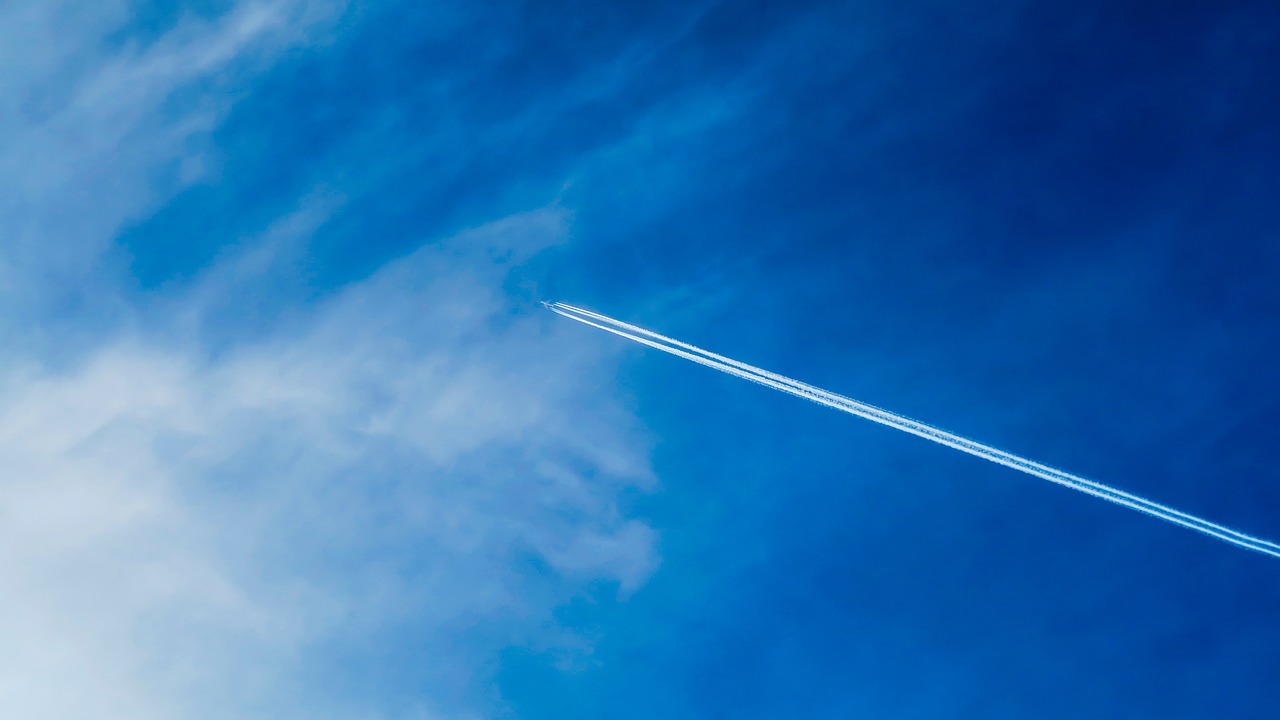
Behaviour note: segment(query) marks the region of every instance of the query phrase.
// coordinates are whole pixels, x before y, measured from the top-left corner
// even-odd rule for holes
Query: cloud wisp
[[[1239,547],[1280,558],[1280,545],[1194,516],[1144,498],[1031,460],[865,403],[842,396],[702,349],[627,323],[587,310],[563,303],[544,303],[552,311],[569,318],[714,369],[909,433],[1028,474],[1108,501],[1210,536]]]

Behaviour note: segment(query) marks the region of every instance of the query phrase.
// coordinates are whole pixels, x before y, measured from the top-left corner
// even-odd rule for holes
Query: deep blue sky
[[[234,712],[324,711],[325,717],[696,718],[1275,718],[1280,711],[1280,563],[1034,479],[624,342],[545,312],[539,299],[579,304],[1273,539],[1280,524],[1280,6],[1273,2],[818,1],[782,2],[303,2],[139,2],[94,23],[55,25],[87,50],[34,67],[12,124],[66,156],[44,185],[6,158],[7,187],[32,187],[30,204],[1,208],[23,236],[5,261],[6,337],[30,350],[4,357],[5,366],[71,380],[137,344],[177,367],[164,418],[136,444],[206,534],[189,541],[251,599],[287,616],[309,587],[325,597],[283,642],[279,687],[247,691],[234,674],[166,680],[164,698],[247,693]],[[207,641],[223,626],[155,602],[121,610],[129,628],[175,617],[230,666],[268,641]],[[279,22],[242,45],[213,42],[261,7]],[[81,91],[115,62],[146,68],[98,96]],[[296,489],[276,494],[275,477],[296,478]],[[166,362],[137,360],[141,379]],[[138,663],[164,663],[164,645]]]

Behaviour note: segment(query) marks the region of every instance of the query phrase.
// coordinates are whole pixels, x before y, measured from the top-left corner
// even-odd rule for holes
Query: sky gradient
[[[1273,2],[719,2],[208,0],[19,1],[0,6],[0,715],[27,718],[983,718],[1274,718],[1280,710],[1280,563],[948,450],[638,346],[548,313],[538,301],[561,299],[924,421],[1263,537],[1280,539],[1280,170],[1280,7]]]

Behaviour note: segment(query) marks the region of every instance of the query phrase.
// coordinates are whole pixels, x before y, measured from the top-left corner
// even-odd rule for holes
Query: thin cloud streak
[[[1182,527],[1202,533],[1236,546],[1280,558],[1280,545],[1206,520],[1146,499],[972,440],[924,423],[702,349],[627,323],[587,310],[563,303],[543,303],[558,314],[717,370],[900,430],[916,435],[964,452],[1138,511]]]

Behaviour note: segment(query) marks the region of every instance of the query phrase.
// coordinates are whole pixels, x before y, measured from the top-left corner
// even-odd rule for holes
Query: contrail
[[[1027,459],[860,401],[855,400],[702,349],[690,344],[571,305],[556,302],[542,304],[558,314],[717,370],[910,433],[967,453],[1135,510],[1240,547],[1280,558],[1280,545],[1203,519],[1094,481]]]

